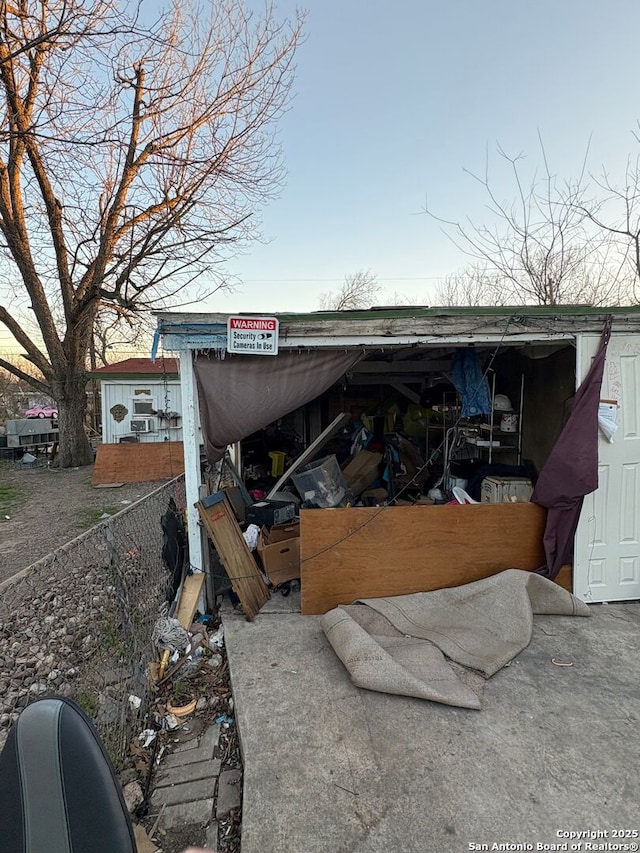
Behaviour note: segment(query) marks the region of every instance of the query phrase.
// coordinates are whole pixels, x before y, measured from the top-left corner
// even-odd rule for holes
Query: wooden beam
[[[349,421],[351,417],[349,413],[341,413],[332,422],[309,446],[294,462],[283,474],[270,491],[266,497],[270,499],[284,484],[290,477],[294,473],[298,470],[308,461],[314,458],[325,443],[345,424]]]
[[[188,575],[185,579],[182,588],[179,604],[176,612],[175,617],[186,630],[190,628],[196,611],[205,580],[205,574],[201,572]]]
[[[349,385],[393,385],[394,382],[410,382],[422,385],[425,379],[426,373],[406,373],[400,376],[390,373],[361,373],[351,376],[347,375],[346,379]]]
[[[179,366],[181,389],[185,482],[187,531],[189,550],[189,560],[191,565],[202,570],[204,563],[201,532],[198,523],[198,514],[195,508],[195,504],[199,497],[199,488],[202,483],[200,461],[199,414],[198,399],[192,353],[182,349],[179,353]]]
[[[419,405],[420,403],[420,395],[415,392],[411,389],[405,384],[396,380],[388,382],[389,385],[397,390],[412,402]]]
[[[532,571],[544,564],[543,534],[547,510],[533,503],[493,504],[301,510],[301,558],[302,614],[316,614],[326,612],[339,604],[352,603],[355,599],[404,594],[456,586],[490,576],[508,568],[516,568]]]

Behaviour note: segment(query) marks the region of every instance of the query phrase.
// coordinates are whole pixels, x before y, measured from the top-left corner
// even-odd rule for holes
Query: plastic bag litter
[[[243,536],[251,552],[257,548],[258,539],[260,531],[260,527],[254,524],[250,524],[244,532]]]
[[[156,731],[151,729],[144,729],[138,736],[138,740],[143,741],[143,748],[148,748],[151,743],[155,740],[156,736]]]
[[[221,624],[218,629],[209,637],[209,645],[212,650],[216,650],[222,648],[224,644],[224,630]]]

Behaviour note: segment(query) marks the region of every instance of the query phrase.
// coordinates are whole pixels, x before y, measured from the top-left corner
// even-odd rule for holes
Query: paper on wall
[[[598,410],[598,424],[601,431],[607,440],[612,443],[618,427],[617,420],[618,404],[614,402],[600,402]]]

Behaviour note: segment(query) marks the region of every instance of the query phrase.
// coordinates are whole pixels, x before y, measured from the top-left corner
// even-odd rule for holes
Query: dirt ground
[[[0,581],[4,580],[72,539],[96,523],[104,513],[115,514],[163,484],[159,483],[125,484],[116,488],[102,488],[91,486],[92,466],[63,470],[47,467],[45,462],[34,468],[23,467],[19,462],[0,461]]]

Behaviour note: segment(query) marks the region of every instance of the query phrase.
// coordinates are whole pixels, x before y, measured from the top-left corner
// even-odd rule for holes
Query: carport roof
[[[613,332],[640,332],[640,306],[597,307],[568,305],[556,306],[500,306],[446,307],[395,306],[353,311],[271,314],[279,320],[279,348],[316,347],[425,345],[456,343],[543,341],[572,339],[579,333],[600,334],[606,315],[613,314]],[[162,338],[165,349],[204,349],[209,345],[218,348],[225,346],[228,316],[265,316],[256,312],[243,312],[239,314],[157,312],[157,335]]]

